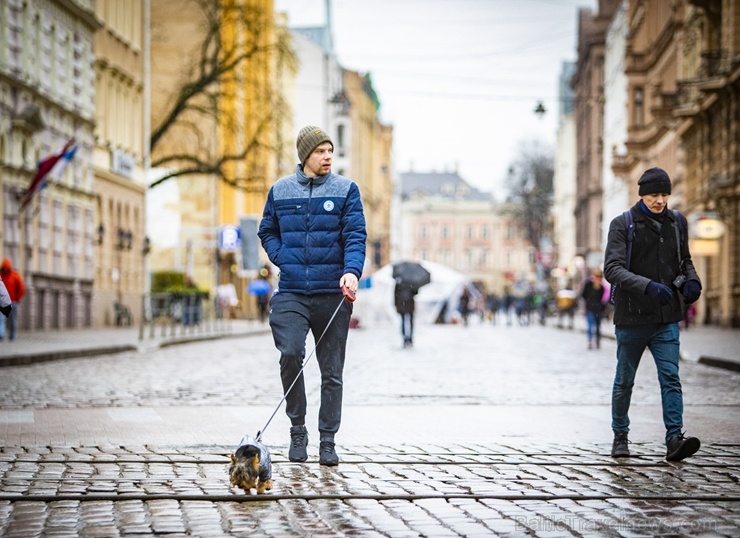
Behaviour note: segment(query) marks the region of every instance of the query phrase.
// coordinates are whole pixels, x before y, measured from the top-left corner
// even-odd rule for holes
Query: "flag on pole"
[[[68,165],[74,157],[78,148],[78,145],[73,145],[66,150],[58,161],[54,164],[47,177],[57,181],[61,180],[63,173]],[[46,180],[43,180],[43,185],[39,188],[43,189],[46,185]]]
[[[74,140],[69,140],[61,151],[38,162],[36,173],[20,202],[19,211],[20,213],[32,199],[36,192],[45,187],[47,178],[60,162],[57,174],[61,175],[61,173],[74,156],[77,147],[73,145]]]

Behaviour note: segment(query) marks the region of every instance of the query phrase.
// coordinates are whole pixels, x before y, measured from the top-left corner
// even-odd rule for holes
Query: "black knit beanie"
[[[648,195],[648,194],[671,193],[671,181],[667,173],[662,169],[658,167],[648,169],[644,172],[638,181],[639,190],[638,192],[639,196]]]

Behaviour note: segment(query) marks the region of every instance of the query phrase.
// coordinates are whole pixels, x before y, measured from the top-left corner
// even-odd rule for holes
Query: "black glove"
[[[652,298],[657,300],[662,305],[667,305],[671,303],[673,295],[672,289],[669,287],[659,282],[651,281],[647,286],[645,293]]]
[[[699,282],[695,280],[688,280],[684,285],[681,290],[686,303],[687,304],[693,303],[698,300],[701,294],[701,286]]]
[[[9,317],[10,314],[12,309],[12,304],[10,304],[4,307],[0,307],[0,313],[1,313],[7,317]]]

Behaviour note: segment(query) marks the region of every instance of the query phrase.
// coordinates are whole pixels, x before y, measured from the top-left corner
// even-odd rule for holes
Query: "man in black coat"
[[[606,279],[616,288],[614,320],[617,343],[617,364],[612,393],[612,428],[614,432],[612,457],[629,457],[628,441],[629,421],[628,414],[635,374],[645,348],[651,351],[657,367],[666,432],[667,460],[678,461],[694,454],[700,447],[699,438],[683,436],[683,401],[679,370],[679,324],[683,318],[685,306],[698,300],[701,292],[701,283],[690,256],[685,217],[667,207],[672,185],[668,174],[661,168],[650,168],[638,180],[640,200],[629,210],[634,227],[630,261],[627,265],[628,236],[627,221],[623,215],[614,218],[610,225],[605,255],[604,272]]]

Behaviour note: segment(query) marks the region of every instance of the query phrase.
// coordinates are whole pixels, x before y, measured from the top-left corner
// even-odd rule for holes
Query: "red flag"
[[[74,140],[70,140],[61,151],[46,158],[40,161],[37,166],[37,171],[28,188],[21,200],[19,208],[19,212],[23,210],[27,204],[31,201],[35,193],[42,188],[46,177],[57,162],[62,158],[73,143]]]

